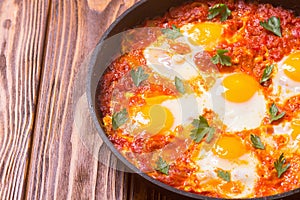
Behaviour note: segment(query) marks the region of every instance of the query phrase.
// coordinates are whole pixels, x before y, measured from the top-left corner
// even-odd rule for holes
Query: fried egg
[[[283,58],[281,61],[277,63],[277,72],[274,77],[273,80],[273,95],[279,98],[280,103],[283,103],[291,97],[300,94],[300,51],[296,51]]]
[[[198,76],[199,74],[199,70],[195,66],[193,63],[191,54],[187,55],[181,55],[175,54],[161,47],[149,47],[144,50],[144,55],[147,61],[147,65],[155,72],[164,77],[170,80],[174,80],[176,76],[179,77],[184,80],[189,80]]]
[[[191,44],[195,46],[201,46],[206,50],[212,50],[218,43],[222,37],[221,37],[223,33],[224,27],[225,26],[219,23],[205,22],[201,22],[203,23],[192,24],[188,24],[181,27],[181,30],[184,36],[186,36]]]
[[[256,167],[257,167],[258,161],[254,154],[251,153],[246,147],[242,140],[238,136],[226,134],[221,136],[214,145],[211,152],[210,150],[204,154],[200,153],[196,159],[199,169],[197,173],[197,177],[203,181],[203,191],[213,191],[217,190],[221,193],[226,194],[228,198],[240,198],[249,196],[253,195],[254,191],[254,187],[258,178]],[[226,171],[230,173],[230,181],[228,182],[224,180],[217,175],[218,170]]]
[[[129,126],[132,129],[130,133],[134,135],[139,134],[143,134],[147,133],[149,135],[154,135],[160,132],[161,131],[168,131],[173,126],[174,120],[174,114],[167,108],[161,105],[161,103],[168,100],[168,99],[172,99],[173,97],[161,95],[161,96],[154,97],[148,98],[146,99],[146,103],[144,106],[138,107],[133,107],[129,109],[129,113],[130,119],[131,121]]]
[[[300,142],[300,118],[298,119],[294,119],[290,121],[276,125],[273,126],[273,131],[272,135],[269,135],[265,136],[265,139],[267,143],[268,144],[274,148],[277,148],[278,144],[278,141],[275,141],[274,138],[281,136],[282,136],[282,139],[280,141],[280,145],[284,145],[282,144],[285,143],[285,145],[288,149],[293,151],[298,150],[298,149]]]
[[[166,96],[159,96],[146,99],[146,104],[138,108],[134,107],[129,112],[130,118],[132,122],[131,127],[135,127],[133,133],[140,132],[146,132],[151,135],[158,134],[156,133],[172,130],[170,131],[174,131],[177,126],[182,125],[187,125],[192,123],[193,119],[196,119],[203,111],[203,109],[211,106],[209,104],[210,100],[197,97],[193,94],[186,94],[181,97],[177,98]],[[201,104],[198,103],[201,102]]]
[[[198,69],[194,62],[195,55],[207,50],[211,50],[220,40],[224,28],[222,24],[216,23],[206,22],[201,23],[184,25],[180,30],[183,36],[176,39],[170,43],[167,39],[163,39],[156,43],[152,44],[144,50],[143,54],[147,61],[147,65],[156,73],[173,81],[176,75],[184,80],[190,80],[202,74],[201,70]],[[177,52],[172,50],[172,46],[177,45],[181,45],[190,50],[183,52]]]
[[[227,132],[233,132],[252,129],[256,128],[260,126],[265,115],[267,110],[266,106],[266,102],[259,85],[257,81],[249,75],[241,73],[234,73],[232,74],[222,75],[216,82],[215,86],[210,91],[213,95],[213,110],[218,114],[220,118],[227,127]]]

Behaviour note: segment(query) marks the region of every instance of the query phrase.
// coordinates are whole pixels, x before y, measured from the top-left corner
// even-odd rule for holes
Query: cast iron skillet
[[[211,200],[219,198],[213,198],[191,193],[176,189],[170,186],[156,180],[143,173],[137,168],[123,157],[109,140],[101,126],[101,122],[99,119],[100,114],[98,113],[95,100],[96,100],[96,92],[98,83],[107,66],[111,61],[112,55],[116,55],[120,53],[119,40],[112,43],[103,42],[107,39],[119,33],[134,27],[139,24],[147,18],[152,18],[156,16],[159,16],[166,12],[170,7],[179,5],[187,0],[141,0],[116,19],[116,20],[103,35],[99,43],[92,54],[89,64],[89,69],[87,85],[87,96],[89,105],[89,109],[96,128],[103,141],[117,157],[127,167],[134,173],[139,174],[144,179],[148,181],[153,185],[160,189],[162,189],[173,195],[177,195],[176,199],[204,199]],[[294,11],[298,16],[300,13],[300,5],[298,0],[257,0],[261,3],[270,3],[275,6],[280,6]],[[272,196],[260,198],[251,198],[254,199],[292,199],[290,200],[300,199],[300,188],[284,193]]]

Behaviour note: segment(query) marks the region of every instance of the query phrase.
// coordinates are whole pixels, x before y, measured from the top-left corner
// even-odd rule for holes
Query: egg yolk
[[[206,49],[207,49],[211,48],[217,44],[220,39],[221,36],[223,31],[223,27],[221,24],[206,22],[204,23],[200,23],[195,25],[190,29],[187,31],[189,35],[189,41],[194,45],[202,45],[206,47]]]
[[[300,52],[296,52],[288,56],[284,63],[285,65],[284,73],[291,79],[297,82],[300,82]]]
[[[160,132],[160,131],[164,131],[169,130],[172,126],[174,122],[174,118],[172,114],[169,109],[160,105],[159,104],[170,97],[166,96],[157,96],[159,97],[148,98],[146,99],[147,105],[148,106],[143,107],[141,111],[143,113],[143,117],[149,121],[143,129],[147,131],[147,133],[152,134],[156,134]]]
[[[146,103],[146,105],[151,105],[160,104],[165,101],[169,99],[171,99],[174,97],[170,96],[164,95],[161,95],[157,96],[149,97],[145,99]]]
[[[237,193],[237,194],[242,192],[244,190],[244,186],[239,182],[235,182],[232,181],[228,182],[224,184],[219,185],[219,187],[221,190],[222,191],[226,191],[226,193]]]
[[[216,143],[212,149],[213,153],[221,158],[226,159],[233,159],[238,158],[247,152],[244,145],[239,137],[235,136],[222,136]]]
[[[291,123],[292,132],[292,136],[291,134],[293,140],[295,140],[300,133],[300,119],[296,120]]]
[[[257,81],[252,77],[248,75],[240,73],[236,73],[229,76],[225,77],[222,83],[222,84],[225,88],[225,92],[223,94],[224,98],[229,101],[237,103],[240,103],[248,101],[259,89],[259,85]]]

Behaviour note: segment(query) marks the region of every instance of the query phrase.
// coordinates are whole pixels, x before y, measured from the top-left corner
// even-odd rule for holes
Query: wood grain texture
[[[26,191],[26,199],[98,199],[103,200],[128,199],[129,196],[131,176],[128,174],[108,166],[119,166],[118,162],[108,149],[104,146],[98,147],[101,149],[101,162],[90,153],[83,143],[78,133],[80,131],[73,122],[74,115],[73,111],[74,107],[78,100],[75,93],[80,88],[75,88],[79,77],[83,69],[81,64],[91,51],[96,45],[105,29],[123,12],[136,1],[129,1],[113,0],[104,5],[105,7],[96,10],[90,8],[92,1],[69,1],[51,0],[49,8],[48,21],[47,42],[45,45],[45,55],[36,119],[32,149],[31,160],[28,175],[28,183]]]
[[[0,98],[1,96],[0,108],[0,199],[20,199],[24,196],[26,180],[27,168],[29,161],[30,148],[33,132],[34,118],[35,114],[43,54],[44,38],[45,40],[47,1],[33,1],[29,0],[19,1],[2,0],[0,3]]]
[[[105,145],[94,130],[92,122],[88,117],[88,113],[85,92],[85,79],[87,71],[86,63],[91,52],[98,42],[102,34],[115,19],[138,0],[25,0],[21,1],[1,0],[0,5],[0,120],[0,199],[6,200],[15,199],[76,199],[119,200],[123,199],[138,200],[171,200],[137,176],[126,172],[126,168],[121,164]]]

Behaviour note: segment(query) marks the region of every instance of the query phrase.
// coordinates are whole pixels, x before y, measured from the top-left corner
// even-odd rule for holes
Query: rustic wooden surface
[[[82,79],[78,79],[86,70],[84,63],[90,52],[96,45],[104,31],[117,17],[139,0],[0,0],[0,148],[0,199],[98,199],[102,200],[131,199],[144,199],[167,200],[171,198],[160,193],[137,177],[120,169],[118,161],[100,141],[91,148],[81,135],[84,126],[89,125],[90,121],[86,119],[77,123],[74,119],[76,115],[81,116],[88,114],[84,107],[86,99],[79,93],[84,91],[79,86],[83,84]],[[100,152],[98,157],[92,152]],[[87,137],[96,137],[94,134]]]

